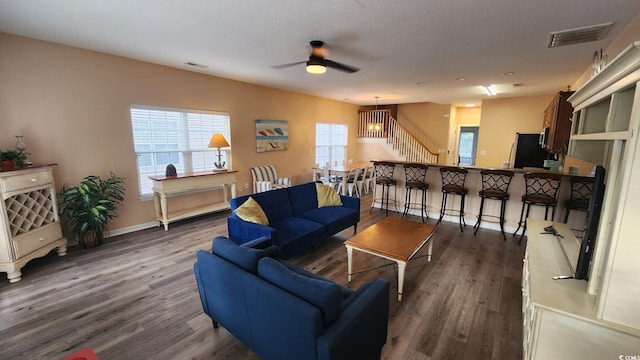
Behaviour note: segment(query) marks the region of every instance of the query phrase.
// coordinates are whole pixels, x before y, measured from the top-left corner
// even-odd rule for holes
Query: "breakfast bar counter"
[[[525,181],[523,175],[529,172],[551,172],[542,168],[526,168],[522,169],[501,169],[513,171],[514,175],[510,184],[509,191],[510,197],[506,205],[504,230],[508,233],[513,233],[518,226],[522,205],[522,196],[525,192]],[[477,195],[482,187],[481,170],[490,168],[470,167],[461,167],[469,171],[464,186],[470,191],[466,194],[464,219],[467,226],[466,231],[473,231],[473,226],[476,222],[479,211],[481,198]],[[442,192],[440,168],[451,165],[437,164],[424,164],[429,166],[425,181],[429,187],[427,194],[427,207],[430,219],[438,220],[442,198]],[[396,181],[397,205],[400,212],[404,210],[405,196],[405,177],[403,165],[410,162],[394,160],[375,159],[370,161],[389,161],[396,164],[393,177]],[[500,231],[498,219],[500,212],[500,201],[487,200],[484,205],[481,227]],[[555,221],[560,222],[564,219],[565,210],[564,203],[570,197],[570,178],[577,174],[568,174],[566,170],[562,175],[562,179],[559,191],[558,202],[555,214]],[[586,213],[582,211],[572,211],[568,221],[569,228],[581,231],[586,219]],[[529,217],[540,219],[544,219],[544,207],[538,206],[531,206]],[[577,176],[590,176],[591,168],[582,163]],[[458,215],[447,211],[442,221],[458,222]],[[449,199],[447,209],[459,209],[460,200],[456,199]],[[419,210],[410,209],[408,213],[420,216]],[[413,196],[417,192],[413,192],[411,202],[420,202]],[[393,199],[393,187],[390,193],[390,198]],[[393,204],[390,204],[389,210],[393,209]],[[375,207],[380,207],[378,202]],[[572,162],[568,159],[568,164]]]

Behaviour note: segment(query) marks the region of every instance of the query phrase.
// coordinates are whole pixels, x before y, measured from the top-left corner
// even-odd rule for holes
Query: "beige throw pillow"
[[[318,207],[335,206],[342,206],[341,198],[335,189],[331,186],[318,183],[315,183],[317,192],[318,203]]]
[[[243,220],[264,225],[268,225],[268,219],[266,215],[258,203],[250,196],[242,205],[235,210],[235,214],[239,216]]]

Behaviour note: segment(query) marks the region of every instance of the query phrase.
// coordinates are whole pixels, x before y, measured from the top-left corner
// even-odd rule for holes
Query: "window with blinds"
[[[316,123],[316,150],[315,159],[316,163],[322,166],[328,163],[331,164],[340,163],[346,160],[347,140],[347,124],[323,123]]]
[[[150,176],[165,175],[167,165],[172,164],[176,167],[178,174],[190,172],[211,171],[217,159],[217,149],[207,147],[212,135],[220,132],[231,144],[229,125],[230,119],[228,113],[208,111],[181,109],[135,105],[131,105],[130,110],[134,147],[137,159],[139,193],[141,197],[150,197],[152,193]],[[230,165],[230,147],[222,149],[222,160]]]

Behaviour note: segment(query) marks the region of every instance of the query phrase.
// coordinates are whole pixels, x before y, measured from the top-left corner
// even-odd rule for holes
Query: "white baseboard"
[[[154,227],[158,227],[160,223],[157,221],[151,221],[153,222],[149,222],[122,228],[112,230],[108,231],[105,235],[105,238],[116,236],[129,233]]]

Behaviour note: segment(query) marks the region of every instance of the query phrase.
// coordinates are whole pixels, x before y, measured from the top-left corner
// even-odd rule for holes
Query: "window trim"
[[[314,159],[317,163],[317,151],[319,147],[329,147],[329,162],[332,163],[339,160],[334,160],[331,156],[332,153],[331,148],[336,147],[344,147],[344,159],[341,161],[346,161],[348,158],[348,134],[349,128],[348,124],[344,123],[339,123],[323,121],[316,121],[315,132],[315,145],[314,152],[315,150]],[[339,126],[343,127],[345,131],[344,138],[344,145],[333,145],[332,140],[333,131],[330,131],[329,145],[318,145],[317,140],[318,133],[317,130],[319,124],[332,126]],[[318,165],[322,166],[325,164],[320,164]]]
[[[136,104],[130,104],[129,109],[130,119],[132,130],[132,138],[136,160],[136,179],[138,190],[138,196],[141,201],[148,201],[154,199],[154,194],[150,187],[148,189],[142,185],[147,182],[142,179],[149,176],[165,176],[165,168],[158,168],[157,160],[152,160],[151,171],[145,171],[141,169],[140,160],[140,155],[151,154],[174,154],[178,157],[183,168],[178,171],[179,173],[208,171],[209,167],[213,170],[213,162],[217,160],[210,160],[209,157],[213,158],[217,158],[217,148],[207,148],[210,137],[213,133],[220,132],[224,135],[231,146],[220,149],[225,161],[227,162],[227,167],[231,167],[232,150],[231,143],[231,133],[230,129],[231,117],[229,112],[210,110],[180,108],[159,106]],[[140,142],[136,143],[136,133],[133,112],[134,110],[147,111],[156,111],[170,113],[179,113],[181,118],[179,120],[184,127],[184,132],[189,132],[188,121],[189,114],[200,115],[220,116],[224,118],[224,131],[218,131],[216,127],[220,125],[219,120],[212,119],[208,125],[214,128],[211,134],[207,134],[206,140],[204,137],[204,130],[199,130],[200,136],[198,145],[204,147],[195,147],[191,148],[188,143],[182,144],[178,143],[178,148],[164,149],[136,150],[136,146],[141,146]],[[198,168],[194,170],[194,161],[192,157],[193,153],[204,157],[205,168],[202,169]],[[150,147],[154,146],[153,139],[148,142]],[[186,134],[178,139],[184,141]],[[199,192],[200,190],[189,191],[192,192]],[[154,145],[163,144],[159,142]],[[147,120],[154,120],[151,117]]]

